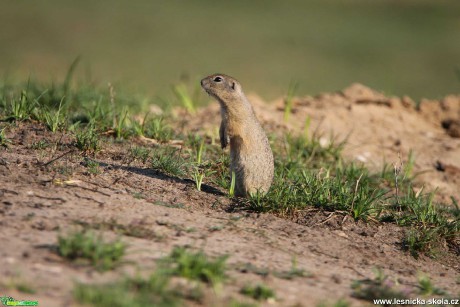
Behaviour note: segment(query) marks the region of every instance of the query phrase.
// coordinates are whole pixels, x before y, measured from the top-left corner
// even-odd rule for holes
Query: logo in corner
[[[13,297],[9,296],[0,296],[0,302],[5,306],[38,306],[38,301],[23,301],[25,300],[19,301],[14,299]]]

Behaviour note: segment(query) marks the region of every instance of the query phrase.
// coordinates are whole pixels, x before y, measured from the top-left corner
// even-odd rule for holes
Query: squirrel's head
[[[229,76],[222,74],[213,74],[202,79],[201,84],[202,88],[210,95],[215,98],[221,103],[226,104],[231,102],[235,100],[235,98],[241,98],[242,94],[242,90],[240,84],[233,78]]]

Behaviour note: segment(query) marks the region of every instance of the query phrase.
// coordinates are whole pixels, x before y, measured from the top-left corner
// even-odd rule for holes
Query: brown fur
[[[206,92],[213,97],[220,103],[222,120],[220,131],[220,137],[222,148],[226,148],[230,142],[231,171],[235,172],[236,181],[235,192],[235,196],[246,197],[250,194],[260,193],[265,194],[269,189],[273,180],[274,172],[274,163],[273,156],[268,139],[259,122],[256,117],[252,106],[244,94],[238,81],[231,77],[223,74],[213,74],[201,80],[201,85]]]

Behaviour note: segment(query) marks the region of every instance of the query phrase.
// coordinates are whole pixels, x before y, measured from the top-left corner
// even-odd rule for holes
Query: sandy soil
[[[7,135],[12,141],[8,149],[0,149],[0,239],[3,247],[0,251],[0,295],[7,294],[17,299],[38,300],[41,306],[75,306],[71,292],[75,282],[101,282],[113,280],[127,273],[153,270],[157,259],[168,254],[174,246],[186,245],[202,249],[210,255],[228,254],[230,280],[220,293],[207,297],[205,304],[212,306],[231,297],[241,298],[237,292],[243,284],[262,281],[274,289],[277,295],[276,306],[314,306],[321,301],[334,302],[343,297],[357,307],[366,303],[351,297],[353,281],[373,277],[372,268],[378,267],[403,286],[414,290],[419,272],[428,274],[436,286],[456,295],[459,289],[460,255],[452,251],[436,260],[423,256],[416,260],[400,248],[404,230],[393,225],[355,222],[337,215],[325,222],[328,216],[314,211],[311,218],[294,221],[279,218],[270,214],[258,214],[234,210],[231,201],[216,188],[208,186],[202,192],[196,191],[193,181],[164,175],[128,158],[129,143],[107,143],[95,159],[102,164],[99,175],[90,175],[82,164],[83,158],[71,145],[71,135],[53,134],[37,123],[19,123],[16,128],[8,130]],[[448,96],[439,101],[422,101],[417,109],[410,98],[387,97],[361,85],[355,84],[339,92],[295,99],[289,122],[283,122],[284,104],[283,99],[267,104],[252,94],[251,99],[257,114],[268,131],[278,133],[303,131],[307,116],[311,118],[311,130],[321,132],[326,143],[332,134],[339,139],[349,137],[345,152],[346,158],[362,161],[372,168],[378,169],[385,163],[398,163],[400,154],[404,163],[411,150],[415,156],[415,172],[421,172],[416,181],[427,190],[439,187],[438,199],[450,203],[453,198],[460,201],[460,96]],[[129,244],[125,263],[111,272],[100,273],[88,266],[69,263],[56,254],[57,235],[84,223],[96,224],[105,222],[132,225],[145,229],[149,234],[142,238],[123,236],[123,240]],[[214,103],[192,116],[177,112],[183,119],[181,130],[214,135],[219,122],[219,107]],[[297,267],[305,270],[310,276],[286,280],[270,274],[265,277],[257,274],[257,270],[245,269],[249,265],[278,272],[291,270],[293,258],[297,261]],[[25,282],[36,290],[35,294],[20,293],[10,287],[16,282]],[[30,144],[44,139],[61,144],[55,148],[31,149]],[[114,231],[106,231],[107,237],[115,237]]]

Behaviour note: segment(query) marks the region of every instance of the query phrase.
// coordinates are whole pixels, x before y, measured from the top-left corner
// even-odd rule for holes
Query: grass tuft
[[[6,127],[0,129],[0,146],[3,147],[7,148],[11,142],[6,136]]]
[[[419,292],[420,294],[425,296],[440,295],[446,295],[447,293],[443,290],[434,286],[431,280],[427,275],[421,274],[418,278]]]
[[[278,212],[284,214],[288,214],[298,210],[305,209],[312,206],[329,211],[343,211],[347,212],[356,219],[361,219],[365,220],[371,216],[377,216],[379,212],[378,204],[385,192],[373,186],[368,178],[362,178],[362,176],[355,180],[349,173],[354,170],[354,166],[341,170],[337,170],[335,175],[332,175],[330,170],[321,170],[317,172],[309,170],[296,170],[288,166],[283,169],[278,168],[274,183],[270,191],[264,196],[259,196],[251,198],[250,203],[250,209],[266,212]]]
[[[356,281],[352,284],[353,292],[352,296],[361,299],[368,301],[373,302],[374,299],[403,299],[407,297],[406,294],[397,289],[394,282],[390,280],[388,276],[384,274],[382,270],[376,268],[374,271],[375,276],[374,279],[368,279]]]
[[[244,286],[241,290],[240,293],[250,297],[256,300],[264,300],[273,299],[275,298],[275,294],[273,290],[267,286],[262,284],[258,284],[254,286],[248,285]]]
[[[227,256],[220,256],[213,260],[201,251],[196,252],[192,252],[182,247],[178,247],[173,249],[170,255],[164,258],[163,259],[163,264],[165,268],[167,268],[172,275],[183,277],[187,279],[201,281],[213,285],[217,285],[227,278],[225,273]]]
[[[192,253],[184,248],[179,247],[172,250],[169,255],[159,260],[157,270],[146,278],[141,276],[131,277],[126,277],[116,282],[103,285],[93,285],[77,284],[74,290],[74,296],[78,302],[100,307],[117,306],[125,307],[126,306],[183,306],[184,300],[191,301],[200,302],[203,295],[200,286],[202,282],[215,286],[219,284],[226,278],[225,273],[225,266],[226,256],[219,257],[214,260],[209,259],[203,252]],[[192,283],[177,283],[177,279],[172,279],[173,276],[183,277],[192,281]]]
[[[298,88],[298,83],[296,82],[291,82],[289,85],[288,91],[284,103],[285,101],[284,113],[284,117],[283,117],[285,122],[288,122],[289,120],[290,115],[292,111],[293,103],[293,99]]]
[[[65,97],[62,97],[62,98],[57,109],[56,110],[48,108],[49,107],[44,106],[39,113],[42,120],[46,125],[50,131],[54,133],[58,131],[58,129],[63,129],[65,124],[64,107],[63,102]]]
[[[132,159],[141,161],[145,164],[150,157],[151,153],[151,151],[150,149],[145,147],[140,147],[137,146],[129,148],[128,154],[131,156]]]
[[[82,164],[83,166],[87,167],[88,173],[91,174],[96,175],[100,173],[100,164],[97,162],[93,160],[85,158]]]
[[[276,277],[284,279],[291,280],[297,277],[310,277],[313,275],[310,273],[308,273],[303,269],[297,267],[297,262],[295,258],[293,256],[291,269],[287,271],[275,272],[273,273]]]
[[[19,277],[13,277],[9,278],[4,278],[0,284],[2,286],[8,289],[13,289],[23,293],[31,294],[35,294],[36,293],[36,289],[27,282],[21,278]]]
[[[165,148],[161,147],[153,150],[152,153],[151,165],[153,169],[158,170],[167,174],[175,176],[180,177],[184,176],[186,172],[186,163],[184,159],[180,154],[179,150],[172,148]]]
[[[98,135],[95,129],[93,124],[89,124],[86,128],[82,129],[76,131],[75,136],[75,145],[77,148],[85,153],[97,153],[100,149],[100,140]]]
[[[99,270],[103,271],[113,269],[119,262],[125,252],[126,245],[119,240],[109,242],[105,242],[100,235],[96,235],[92,232],[88,231],[76,231],[66,235],[58,235],[58,253],[63,257],[73,261],[80,259],[86,260],[88,261]]]
[[[173,87],[173,92],[178,100],[179,100],[182,106],[191,114],[195,114],[196,112],[196,107],[193,99],[189,93],[189,91],[185,84],[181,83],[174,86]]]
[[[5,106],[6,119],[15,120],[25,120],[33,118],[35,115],[35,111],[38,103],[36,99],[33,99],[28,96],[26,90],[22,90],[19,98],[12,96],[8,98],[3,96],[3,103]]]
[[[420,253],[426,253],[431,256],[435,256],[436,251],[445,243],[456,245],[460,236],[460,220],[455,218],[450,210],[446,207],[442,205],[433,203],[434,193],[422,194],[421,192],[417,193],[412,189],[409,189],[405,195],[400,201],[398,210],[393,210],[393,217],[397,224],[408,227],[403,243],[403,245],[416,259]],[[394,203],[394,208],[398,205]]]
[[[174,133],[173,129],[166,124],[163,117],[155,117],[152,119],[144,120],[143,135],[150,138],[154,139],[160,142],[166,142],[174,138]]]
[[[89,285],[79,284],[75,287],[73,295],[78,302],[98,307],[109,307],[113,306],[126,307],[156,306],[161,307],[168,307],[181,306],[179,297],[177,291],[171,290],[169,283],[170,281],[168,276],[156,273],[151,275],[147,280],[140,277],[134,278],[126,278],[118,282],[104,285]]]

